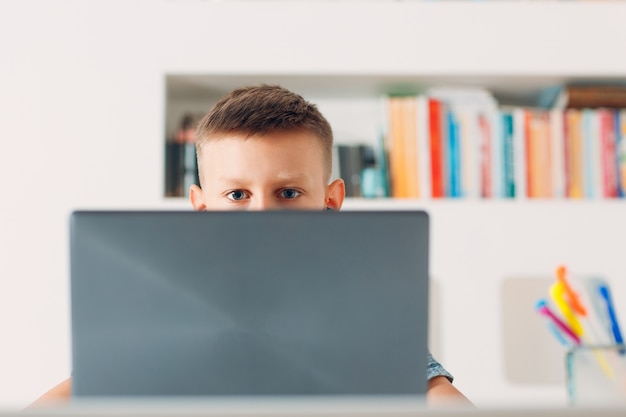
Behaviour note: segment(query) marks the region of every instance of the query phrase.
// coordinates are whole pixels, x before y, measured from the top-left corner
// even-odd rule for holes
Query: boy
[[[196,145],[200,185],[192,185],[190,191],[191,203],[195,211],[218,210],[328,209],[340,210],[345,192],[344,183],[340,178],[330,183],[333,137],[330,125],[316,107],[299,96],[281,87],[263,85],[237,89],[222,98],[199,123],[196,134]],[[428,405],[453,402],[470,404],[468,400],[451,384],[452,376],[429,355],[427,376],[429,381],[427,395]],[[57,399],[68,399],[71,393],[71,380],[69,378],[38,399],[35,404]]]

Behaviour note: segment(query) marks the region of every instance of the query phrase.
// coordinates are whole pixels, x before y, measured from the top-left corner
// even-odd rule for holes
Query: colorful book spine
[[[599,113],[599,111],[594,109],[591,113],[590,127],[591,137],[591,166],[586,168],[591,172],[590,178],[591,182],[591,193],[589,198],[600,198],[604,195],[603,170],[604,169],[602,160],[603,148],[603,141]]]
[[[595,110],[589,109],[582,109],[581,129],[582,135],[582,163],[583,183],[584,197],[589,199],[598,197],[602,185],[599,180],[600,168],[599,159],[600,151],[599,153],[600,143],[599,132],[597,124],[597,114]]]
[[[571,150],[571,146],[569,138],[570,136],[570,120],[569,111],[564,111],[563,116],[563,135],[564,165],[564,182],[565,186],[564,193],[564,197],[571,198],[570,192],[571,190],[571,160],[570,156]]]
[[[528,111],[528,134],[527,138],[528,178],[528,183],[529,197],[534,198],[545,197],[545,165],[544,156],[545,150],[544,148],[545,144],[544,125],[541,111],[536,110]]]
[[[442,120],[442,103],[438,100],[430,98],[428,103],[429,107],[430,150],[431,169],[432,195],[433,198],[441,198],[445,196],[444,191],[444,173],[442,140],[443,131]]]
[[[515,198],[515,172],[514,149],[514,124],[513,115],[509,112],[505,112],[501,114],[502,137],[504,168],[504,198]]]
[[[406,190],[403,197],[410,198],[418,198],[421,194],[419,177],[420,175],[418,161],[418,143],[419,139],[416,113],[417,114],[417,96],[409,96],[401,98],[401,104],[403,128],[404,157],[405,161]]]
[[[551,150],[552,182],[552,197],[561,198],[565,197],[565,160],[564,139],[563,116],[563,111],[559,109],[554,109],[550,111],[550,132]]]
[[[535,136],[532,121],[532,115],[530,111],[526,111],[525,116],[525,129],[526,133],[525,138],[525,170],[526,188],[527,196],[530,198],[535,197],[536,192],[535,188],[536,186],[533,179],[533,175],[535,170],[532,164],[533,162],[533,154],[534,150],[532,144],[534,136]]]
[[[480,197],[480,191],[479,187],[480,181],[480,167],[479,160],[480,150],[477,139],[479,136],[478,121],[475,115],[475,111],[465,108],[466,109],[459,108],[456,112],[459,130],[461,162],[461,196],[469,198],[476,198]]]
[[[614,198],[618,196],[617,172],[616,161],[616,151],[615,111],[607,109],[599,109],[597,112],[600,134],[599,140],[600,144],[601,183],[601,196],[607,198]]]
[[[418,198],[420,194],[419,183],[418,150],[417,117],[417,99],[415,95],[407,96],[388,97],[387,102],[388,132],[387,137],[389,153],[389,163],[391,182],[391,195],[396,198]]]
[[[567,149],[568,173],[568,197],[575,199],[583,198],[584,194],[583,184],[582,128],[581,121],[582,117],[579,109],[568,109],[566,112],[567,133],[566,137]]]
[[[493,198],[502,198],[504,195],[504,159],[503,140],[500,113],[496,110],[494,111],[487,111],[486,118],[490,127],[489,128],[491,135],[491,177],[491,194]]]
[[[478,117],[480,132],[481,154],[481,196],[484,198],[492,198],[492,160],[491,156],[492,150],[491,148],[492,138],[490,127],[487,118],[484,114],[480,113]]]
[[[449,105],[445,101],[441,101],[441,141],[442,174],[443,192],[444,197],[450,197],[451,193],[450,186],[450,176],[451,172],[450,157],[450,126],[448,122]]]
[[[448,111],[449,135],[449,150],[450,172],[449,180],[450,186],[450,197],[458,198],[462,196],[461,189],[461,151],[460,136],[459,123],[454,112],[451,110]]]
[[[547,198],[553,197],[552,188],[553,190],[552,169],[552,150],[550,134],[550,120],[548,112],[542,110],[538,116],[540,120],[539,154],[539,163],[541,167],[539,183],[540,189],[540,197]]]
[[[387,107],[388,114],[387,116],[389,121],[387,137],[387,143],[391,184],[391,194],[393,198],[403,197],[406,189],[405,162],[403,152],[404,140],[402,136],[403,125],[401,111],[401,103],[399,98],[393,97],[389,97]]]
[[[622,198],[626,197],[626,109],[621,110],[616,112],[616,158],[617,172],[618,196]]]
[[[514,173],[516,188],[516,199],[524,199],[528,197],[527,190],[526,159],[526,138],[527,134],[526,125],[526,116],[527,110],[523,108],[515,108],[513,111],[513,125],[514,159]]]
[[[421,198],[430,198],[432,194],[431,167],[430,157],[429,122],[429,118],[428,99],[423,95],[419,95],[416,100],[416,112],[415,116],[417,123],[417,136],[418,140],[417,147],[417,154],[418,166],[420,171],[418,180],[419,186],[419,194]]]

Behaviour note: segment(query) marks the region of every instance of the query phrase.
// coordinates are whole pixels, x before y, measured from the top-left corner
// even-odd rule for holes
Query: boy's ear
[[[206,211],[206,204],[204,198],[203,193],[200,187],[194,184],[195,185],[191,185],[189,194],[190,196],[190,201],[195,211]]]
[[[331,209],[337,211],[341,209],[345,196],[345,182],[341,179],[337,179],[327,186],[325,202],[326,209]]]

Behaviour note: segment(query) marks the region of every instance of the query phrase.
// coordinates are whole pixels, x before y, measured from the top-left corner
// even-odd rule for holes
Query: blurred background
[[[371,147],[379,153],[381,136],[388,122],[381,111],[381,97],[422,94],[446,101],[430,89],[441,86],[463,92],[486,91],[497,108],[552,108],[564,88],[578,84],[622,86],[626,80],[626,56],[621,52],[626,34],[626,2],[368,1],[52,0],[0,1],[0,332],[0,408],[23,407],[71,373],[69,283],[68,219],[71,210],[89,208],[189,209],[184,190],[195,180],[193,167],[185,170],[183,145],[191,142],[184,132],[223,94],[236,86],[263,82],[284,84],[318,105],[333,126],[338,145]],[[626,292],[623,240],[626,235],[623,198],[592,194],[576,198],[566,195],[484,195],[432,197],[430,193],[404,198],[363,199],[357,192],[346,203],[347,210],[426,208],[433,220],[431,267],[433,281],[431,349],[456,378],[455,385],[478,405],[565,404],[564,349],[556,344],[533,309],[536,298],[546,295],[557,266],[563,263],[579,276],[601,276],[611,281],[620,317],[624,320]]]

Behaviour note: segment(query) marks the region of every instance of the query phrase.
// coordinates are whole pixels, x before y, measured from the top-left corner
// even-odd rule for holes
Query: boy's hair
[[[222,135],[233,134],[242,134],[247,137],[281,132],[300,131],[311,133],[318,138],[323,152],[325,168],[329,179],[331,173],[333,136],[331,126],[315,105],[307,101],[301,96],[280,86],[263,84],[259,86],[250,86],[235,89],[219,100],[213,107],[198,123],[196,131],[196,150],[199,158],[201,153],[203,144]]]

